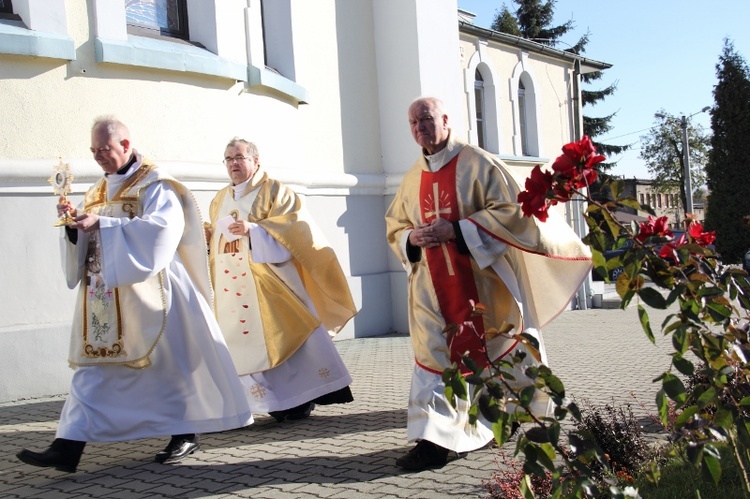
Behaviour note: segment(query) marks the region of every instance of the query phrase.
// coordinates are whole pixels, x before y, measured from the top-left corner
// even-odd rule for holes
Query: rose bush
[[[621,181],[610,182],[611,200],[594,201],[586,188],[597,178],[596,165],[606,159],[597,152],[587,136],[580,141],[563,146],[563,154],[552,164],[551,171],[535,165],[518,198],[523,214],[545,221],[551,207],[580,196],[588,201],[584,215],[589,231],[583,240],[592,250],[593,266],[606,279],[613,268],[624,267],[615,284],[623,309],[637,299],[637,317],[648,340],[656,341],[646,307],[674,310],[661,325],[662,334],[671,336],[673,351],[667,369],[654,380],[661,384],[656,399],[656,410],[665,426],[669,422],[671,406],[678,412],[673,425],[674,439],[685,443],[690,461],[701,469],[705,477],[717,483],[721,477],[721,464],[715,442],[727,442],[743,474],[745,497],[750,495],[750,383],[748,327],[750,304],[750,286],[747,273],[738,267],[723,265],[712,247],[716,236],[692,220],[685,234],[676,240],[664,217],[655,218],[652,209],[623,194]],[[510,384],[513,365],[521,362],[526,354],[519,350],[508,358],[493,362],[487,357],[486,368],[464,355],[461,363],[443,372],[448,399],[471,397],[473,422],[480,413],[491,422],[498,445],[506,443],[520,423],[527,423],[517,435],[516,455],[523,455],[525,479],[520,483],[523,497],[532,497],[531,477],[552,475],[552,497],[639,497],[632,487],[622,488],[613,477],[596,480],[594,470],[608,465],[606,456],[587,432],[579,429],[563,434],[560,423],[568,417],[581,421],[580,409],[567,397],[562,381],[546,366],[529,367],[525,373],[535,384],[516,391]],[[536,389],[547,393],[555,407],[550,417],[534,416],[529,405]],[[625,207],[651,214],[645,223],[622,224],[613,216],[616,210]],[[704,366],[703,381],[687,392],[681,378],[694,375],[696,362]],[[459,334],[479,334],[470,322],[445,328],[450,342]],[[633,242],[621,256],[606,261],[602,252],[622,246],[628,239]],[[516,337],[534,355],[538,355],[538,344],[533,337],[516,333]],[[512,325],[502,325],[497,329],[488,329],[487,335],[512,335]],[[649,478],[658,482],[659,468],[652,468]],[[476,304],[475,313],[482,313],[482,305]]]

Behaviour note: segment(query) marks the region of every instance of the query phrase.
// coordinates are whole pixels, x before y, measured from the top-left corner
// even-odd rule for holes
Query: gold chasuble
[[[85,259],[76,311],[74,315],[69,360],[71,366],[114,364],[135,368],[145,368],[151,364],[149,357],[164,331],[167,311],[164,268],[143,282],[108,289],[102,275],[102,252],[99,230],[90,234],[85,252]],[[187,269],[195,279],[197,288],[211,304],[212,296],[206,270],[205,242],[200,231],[191,229],[191,224],[201,224],[198,210],[192,195],[177,181],[160,171],[155,165],[144,159],[140,167],[123,184],[108,201],[107,196],[107,177],[103,178],[86,192],[84,199],[83,211],[106,217],[133,218],[142,216],[142,207],[138,196],[141,191],[155,182],[170,181],[182,197],[187,225],[178,249]],[[191,262],[198,262],[199,268],[190,268]]]
[[[357,313],[345,276],[334,253],[294,192],[279,182],[269,178],[260,166],[240,198],[234,200],[232,186],[228,186],[217,193],[210,207],[212,235],[210,243],[210,263],[216,298],[217,317],[239,376],[268,370],[286,361],[321,324],[331,333],[336,333]],[[292,254],[291,262],[278,264],[259,263],[254,261],[250,238],[246,236],[229,243],[216,227],[217,220],[228,215],[257,224]],[[310,311],[304,302],[304,292],[308,295],[316,310]],[[294,283],[300,280],[305,289],[295,289]],[[299,275],[287,279],[288,271]]]
[[[424,156],[407,172],[386,215],[387,242],[400,259],[409,277],[409,329],[417,364],[428,371],[440,373],[467,351],[481,365],[486,365],[486,356],[495,361],[511,351],[517,343],[513,338],[497,337],[484,344],[473,333],[464,333],[454,340],[452,351],[448,350],[443,330],[447,324],[459,324],[471,321],[480,335],[488,328],[500,328],[504,321],[514,326],[514,332],[540,328],[563,311],[591,269],[590,252],[560,215],[553,212],[545,224],[524,216],[516,199],[521,186],[512,169],[490,153],[450,136],[445,152],[445,161],[432,171]],[[482,238],[508,247],[493,262],[479,265],[473,254],[460,254],[454,239],[434,248],[416,248],[420,255],[418,261],[409,262],[406,241],[409,231],[418,225],[431,222],[437,216],[467,225]],[[488,311],[481,317],[472,317],[470,300],[481,303]]]

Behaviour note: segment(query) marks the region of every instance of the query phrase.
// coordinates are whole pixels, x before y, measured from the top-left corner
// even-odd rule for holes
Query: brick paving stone
[[[317,407],[309,419],[279,424],[267,415],[257,415],[254,426],[202,436],[202,449],[183,462],[167,466],[152,462],[154,454],[163,448],[169,437],[114,443],[90,443],[83,456],[79,473],[70,475],[52,470],[33,468],[17,461],[14,454],[23,447],[42,450],[53,440],[64,397],[56,396],[0,404],[0,495],[6,497],[85,497],[140,498],[165,497],[342,498],[374,497],[443,498],[487,496],[481,484],[501,466],[496,447],[471,452],[465,459],[452,461],[441,470],[406,474],[394,466],[394,461],[413,446],[406,442],[406,410],[413,359],[410,340],[406,335],[391,334],[382,337],[337,341],[336,345],[353,377],[354,403]],[[626,310],[610,309],[565,312],[542,331],[551,367],[565,384],[568,396],[580,402],[629,404],[645,425],[655,411],[654,396],[659,387],[650,381],[669,366],[669,340],[657,333],[666,311],[649,311],[657,345],[650,344],[640,327],[634,306]],[[511,455],[512,443],[503,448]]]

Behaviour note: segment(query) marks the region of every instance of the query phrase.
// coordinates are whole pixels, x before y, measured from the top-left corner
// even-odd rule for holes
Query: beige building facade
[[[341,260],[360,313],[336,338],[343,339],[406,331],[406,276],[386,246],[384,213],[402,177],[420,153],[409,132],[406,111],[412,100],[421,95],[439,95],[447,104],[454,132],[525,171],[558,155],[563,144],[581,136],[579,73],[609,67],[528,41],[473,26],[470,14],[458,11],[456,0],[177,0],[180,16],[165,23],[170,31],[149,31],[148,23],[133,22],[133,6],[150,2],[107,0],[0,0],[0,206],[1,218],[0,262],[0,401],[65,393],[72,373],[66,361],[75,292],[66,288],[60,269],[59,228],[54,228],[56,199],[48,179],[58,162],[67,163],[75,176],[70,197],[75,203],[102,172],[89,153],[91,124],[98,115],[113,114],[130,126],[134,146],[192,189],[205,216],[212,196],[228,182],[222,159],[225,144],[236,135],[256,142],[263,166],[302,195]],[[565,213],[572,226],[583,231],[577,209]],[[590,290],[581,290],[578,307],[590,303]]]

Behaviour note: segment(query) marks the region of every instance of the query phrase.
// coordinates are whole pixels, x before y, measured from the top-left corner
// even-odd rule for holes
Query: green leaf
[[[708,453],[703,453],[702,466],[701,465],[702,475],[708,480],[712,480],[716,486],[721,478],[721,471],[722,473],[720,462],[715,456]]]
[[[702,393],[698,398],[698,403],[703,406],[710,405],[714,405],[716,401],[716,390],[714,387],[710,387]]]
[[[467,383],[472,385],[476,385],[476,386],[484,384],[484,380],[482,377],[475,374],[470,374],[464,377]]]
[[[543,427],[535,426],[525,431],[525,435],[530,441],[538,443],[545,443],[549,442],[549,437],[546,430]]]
[[[673,347],[681,356],[685,353],[688,348],[689,344],[689,340],[688,333],[687,329],[684,324],[680,324],[672,336],[672,341]]]
[[[741,406],[746,406],[744,407],[750,406],[750,396],[742,398],[739,402],[740,407]]]
[[[505,430],[506,422],[502,420],[492,423],[492,429],[495,440],[500,448],[504,445],[507,440],[507,435]]]
[[[529,475],[525,475],[521,481],[520,486],[520,493],[524,499],[536,499],[533,492],[531,483]]]
[[[463,376],[458,375],[451,379],[451,385],[455,396],[462,400],[467,400],[468,396],[468,390],[467,392],[466,382]]]
[[[730,308],[720,304],[712,302],[706,303],[706,308],[713,320],[717,322],[721,322],[731,316],[732,312]]]
[[[640,289],[638,293],[640,297],[645,303],[653,308],[659,309],[663,309],[667,308],[667,303],[665,299],[656,289],[649,287],[645,287]]]
[[[621,180],[613,180],[609,185],[613,198],[621,203],[624,201],[619,199],[623,191],[624,182]]]
[[[684,404],[686,397],[686,393],[685,388],[681,380],[672,374],[666,373],[662,381],[662,385],[666,393],[669,397],[680,405]]]
[[[479,374],[482,370],[482,368],[479,368],[476,363],[472,358],[468,356],[464,356],[462,359],[463,364],[470,370],[475,374]]]
[[[683,426],[691,420],[695,414],[697,414],[699,409],[697,405],[693,405],[683,409],[679,416],[675,419],[675,425],[679,428]]]
[[[656,399],[656,403],[660,419],[660,420],[665,427],[669,424],[669,403],[663,388],[657,392]]]
[[[703,455],[703,445],[698,443],[690,442],[686,448],[686,455],[690,463],[697,467],[701,460]]]
[[[650,326],[650,323],[648,315],[645,309],[640,305],[638,305],[638,314],[641,325],[646,335],[651,342],[655,344],[655,338]]]
[[[734,418],[732,412],[723,408],[718,408],[715,413],[713,419],[714,424],[718,426],[723,428],[728,429],[732,428],[734,422]]]
[[[694,367],[693,363],[676,353],[673,356],[673,363],[676,369],[681,373],[687,376],[692,376],[694,372]]]
[[[531,402],[535,392],[536,392],[536,388],[532,385],[524,387],[520,392],[519,397],[519,402],[522,407],[527,408]]]

